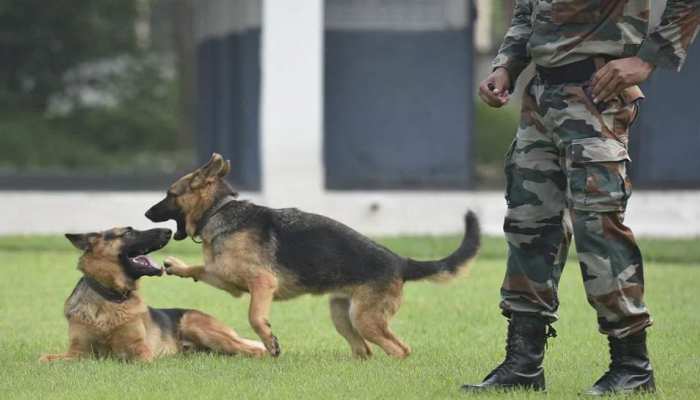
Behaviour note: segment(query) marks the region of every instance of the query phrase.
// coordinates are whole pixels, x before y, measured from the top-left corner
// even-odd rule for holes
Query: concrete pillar
[[[262,52],[261,113],[260,117],[263,193],[266,203],[273,207],[294,206],[302,207],[307,204],[317,204],[323,194],[324,186],[323,157],[323,111],[322,107],[323,57],[323,0],[290,1],[286,0],[264,0],[262,12]]]
[[[475,46],[478,52],[490,52],[492,45],[491,41],[492,18],[493,0],[477,0],[476,3],[478,17],[476,21],[475,32]]]

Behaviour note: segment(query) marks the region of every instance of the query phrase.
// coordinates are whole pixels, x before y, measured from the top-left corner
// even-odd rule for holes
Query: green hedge
[[[107,93],[117,99],[117,105],[87,106],[76,101],[67,113],[55,114],[48,113],[6,112],[0,114],[0,168],[6,172],[34,172],[38,171],[69,172],[76,171],[98,173],[128,173],[146,168],[151,173],[172,172],[180,168],[190,166],[193,157],[191,149],[181,147],[178,143],[178,111],[177,84],[174,79],[163,76],[156,65],[148,65],[139,62],[109,82],[110,87]]]
[[[478,99],[475,99],[475,114],[476,142],[475,153],[477,176],[477,184],[483,188],[501,188],[503,181],[503,159],[514,137],[519,118],[519,112],[516,105],[509,105],[499,109],[491,108]]]

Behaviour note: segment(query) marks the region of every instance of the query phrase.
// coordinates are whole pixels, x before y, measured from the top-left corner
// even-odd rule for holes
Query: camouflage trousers
[[[631,230],[623,224],[624,212],[632,189],[627,172],[629,158],[627,149],[629,128],[636,116],[638,106],[621,96],[609,102],[599,111],[586,95],[584,85],[545,85],[536,76],[528,86],[523,99],[521,121],[514,141],[506,157],[506,198],[508,206],[504,229],[508,245],[507,271],[501,290],[501,308],[507,317],[513,312],[537,313],[552,321],[558,319],[558,285],[567,257],[570,242],[573,233],[588,301],[596,311],[600,332],[616,337],[623,337],[644,329],[653,322],[643,301],[644,285],[642,257]]]

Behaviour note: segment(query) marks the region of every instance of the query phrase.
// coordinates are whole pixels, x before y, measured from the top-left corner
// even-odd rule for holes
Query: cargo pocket
[[[609,105],[601,114],[602,121],[611,133],[621,140],[626,142],[629,130],[635,121],[638,115],[638,103],[645,98],[638,86],[633,86],[624,90],[621,94],[611,101]]]
[[[627,169],[630,159],[626,147],[617,140],[600,137],[573,140],[566,150],[567,165],[568,193],[570,206],[577,210],[603,212],[621,212],[625,210],[627,202],[631,194],[631,186],[627,173]]]

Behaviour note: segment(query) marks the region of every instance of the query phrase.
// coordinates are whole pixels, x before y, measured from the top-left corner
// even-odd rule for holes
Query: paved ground
[[[242,198],[275,207],[297,207],[329,216],[339,220],[364,233],[376,235],[414,234],[423,233],[440,234],[461,232],[461,216],[467,208],[475,210],[481,218],[484,233],[500,236],[505,204],[501,192],[487,191],[483,192],[330,192],[315,198],[288,199],[286,204],[270,204],[259,194],[242,194]],[[119,225],[128,225],[145,228],[153,225],[142,215],[147,208],[162,198],[162,192],[36,192],[0,191],[0,234],[59,233],[103,229]],[[677,237],[700,237],[700,191],[636,191],[630,202],[627,222],[639,236]]]

